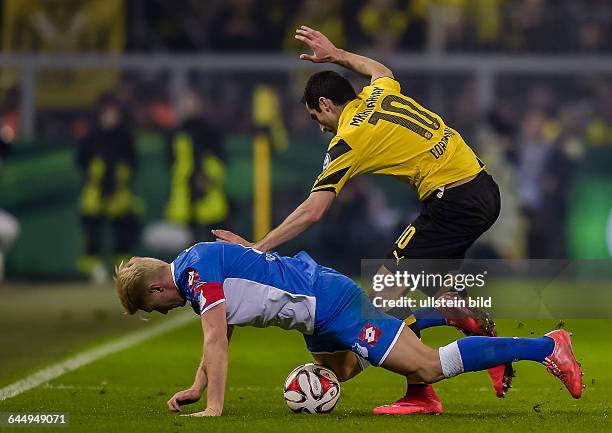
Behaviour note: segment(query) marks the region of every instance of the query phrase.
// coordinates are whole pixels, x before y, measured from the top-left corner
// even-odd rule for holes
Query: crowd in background
[[[446,49],[453,51],[494,51],[548,53],[578,52],[583,53],[611,53],[612,4],[605,0],[584,0],[579,2],[572,0],[309,0],[289,2],[280,0],[239,0],[187,1],[187,7],[179,8],[162,0],[136,0],[130,2],[128,16],[129,29],[128,46],[131,51],[245,51],[249,50],[294,51],[298,46],[292,36],[296,25],[308,25],[325,32],[335,42],[351,49],[368,49],[385,52],[397,50],[424,51],[427,47],[429,31],[443,31]],[[436,13],[431,17],[432,6],[436,8]]]
[[[185,0],[178,5],[164,0],[110,0],[103,2],[77,0],[31,1],[14,7],[15,0],[2,0],[7,6],[1,11],[4,15],[15,14],[20,28],[32,28],[32,36],[17,36],[19,29],[2,32],[0,36],[4,46],[16,51],[51,49],[55,51],[75,51],[84,41],[79,36],[87,27],[89,19],[102,19],[106,16],[117,24],[124,22],[125,36],[116,36],[116,42],[131,52],[266,51],[292,51],[298,48],[292,34],[297,25],[308,25],[326,32],[334,42],[351,49],[372,49],[378,52],[409,51],[423,51],[434,48],[452,51],[490,51],[516,53],[611,53],[612,4],[606,0],[307,0],[294,1],[274,0]],[[92,34],[88,43],[94,45],[110,35]],[[24,17],[15,11],[23,7]]]

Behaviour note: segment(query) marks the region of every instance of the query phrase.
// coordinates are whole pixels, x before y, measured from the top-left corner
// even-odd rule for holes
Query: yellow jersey
[[[331,140],[325,158],[322,172],[315,181],[312,191],[332,191],[337,195],[348,180],[359,175],[368,173],[390,175],[414,187],[421,202],[440,187],[477,174],[483,169],[484,165],[456,131],[446,125],[440,116],[426,109],[412,99],[401,94],[400,84],[392,78],[382,77],[363,89],[356,99],[348,103],[342,111],[336,136]]]

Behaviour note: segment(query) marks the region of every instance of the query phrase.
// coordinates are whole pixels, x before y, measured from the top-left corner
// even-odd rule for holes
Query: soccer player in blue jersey
[[[163,314],[188,302],[201,319],[204,341],[203,355],[192,386],[175,394],[166,404],[171,411],[180,411],[180,406],[198,401],[207,388],[206,410],[192,414],[196,416],[218,416],[222,414],[228,366],[228,346],[233,326],[279,327],[303,332],[306,343],[316,362],[334,371],[340,381],[348,380],[372,364],[402,375],[412,381],[432,383],[466,372],[483,370],[509,361],[528,360],[544,363],[549,372],[561,380],[574,398],[580,398],[582,391],[581,371],[572,351],[569,333],[557,329],[539,338],[466,337],[435,350],[423,344],[404,322],[375,309],[361,288],[349,278],[332,269],[319,265],[304,251],[290,258],[224,242],[198,243],[184,251],[171,263],[152,258],[134,257],[116,268],[116,281],[119,298],[127,313],[133,314],[139,309],[148,312],[157,311]]]

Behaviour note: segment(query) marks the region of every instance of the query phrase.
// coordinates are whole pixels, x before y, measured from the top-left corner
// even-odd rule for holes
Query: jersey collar
[[[345,123],[350,116],[349,111],[351,111],[350,107],[354,104],[359,102],[360,98],[358,97],[348,102],[341,113],[338,124],[338,130],[340,130],[343,123]]]
[[[185,299],[185,297],[182,292],[177,283],[176,280],[174,272],[174,262],[171,262],[170,265],[172,278],[174,285],[181,297]]]

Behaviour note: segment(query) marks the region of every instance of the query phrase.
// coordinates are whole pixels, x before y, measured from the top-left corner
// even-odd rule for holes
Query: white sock
[[[439,348],[439,353],[442,370],[443,374],[447,378],[453,377],[464,372],[463,364],[460,352],[456,341],[444,346]]]

